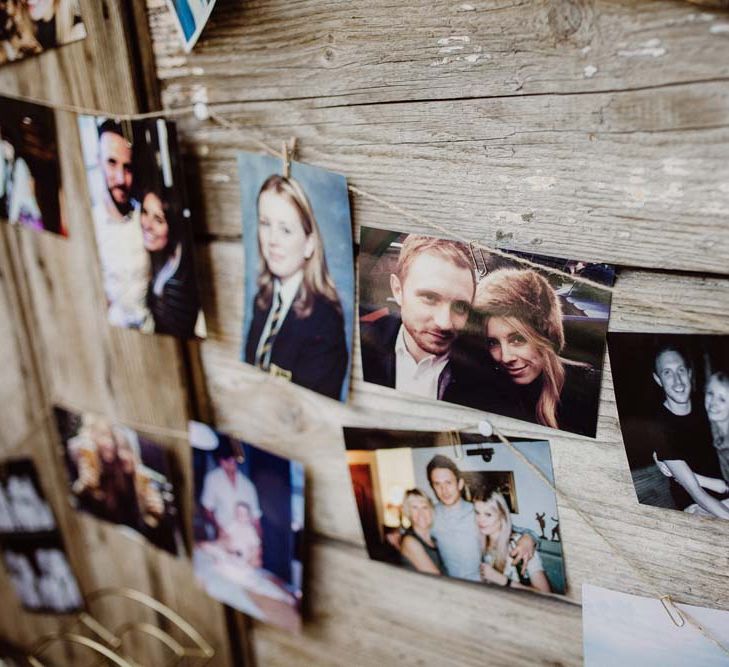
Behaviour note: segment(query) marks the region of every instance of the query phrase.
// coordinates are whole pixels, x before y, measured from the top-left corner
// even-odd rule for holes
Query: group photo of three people
[[[501,443],[482,443],[474,436],[467,436],[462,445],[466,452],[466,460],[456,460],[452,447],[425,447],[436,442],[439,434],[419,433],[414,439],[409,433],[346,428],[345,435],[348,462],[355,496],[369,553],[372,558],[428,574],[548,593],[565,593],[561,544],[557,530],[549,538],[544,531],[546,516],[558,523],[557,506],[553,490]],[[530,461],[551,477],[551,460],[548,442],[524,441],[516,444]],[[407,446],[418,439],[423,447]]]

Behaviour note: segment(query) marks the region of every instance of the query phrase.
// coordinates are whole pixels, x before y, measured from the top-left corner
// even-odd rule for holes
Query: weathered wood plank
[[[729,239],[725,231],[729,215],[729,166],[725,158],[729,148],[729,92],[712,84],[696,84],[659,90],[603,94],[376,105],[326,109],[311,108],[305,103],[252,103],[228,107],[226,117],[242,127],[243,138],[217,125],[182,118],[182,136],[189,150],[188,170],[200,198],[195,209],[204,212],[203,231],[215,235],[240,236],[240,206],[235,158],[237,149],[257,150],[253,142],[245,142],[246,132],[274,147],[291,134],[298,135],[301,160],[347,174],[349,182],[461,236],[491,245],[510,245],[540,252],[637,266],[726,273]],[[355,223],[409,230],[426,228],[381,205],[359,197],[353,197]]]
[[[148,0],[151,27],[166,104],[187,104],[191,96],[205,96],[212,102],[255,100],[308,99],[313,106],[340,106],[363,103],[620,90],[723,78],[729,76],[729,43],[720,26],[726,24],[726,14],[710,13],[680,1],[637,3],[631,1],[559,0],[508,3],[485,0],[392,3],[387,0],[371,0],[355,2],[254,0],[246,3],[220,2],[193,53],[184,54],[172,19],[163,0]]]

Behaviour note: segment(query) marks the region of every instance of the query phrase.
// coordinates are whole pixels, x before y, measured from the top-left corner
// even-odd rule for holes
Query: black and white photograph
[[[268,373],[336,400],[347,401],[354,318],[354,273],[351,223],[347,182],[342,175],[296,162],[290,163],[290,175],[283,175],[282,159],[240,152],[238,158],[243,218],[243,238],[246,268],[242,360]]]
[[[78,120],[97,246],[109,323],[114,326],[135,329],[145,333],[166,334],[182,339],[204,338],[206,334],[193,255],[192,230],[175,124],[162,118],[124,121],[94,116],[79,116]]]
[[[209,18],[214,8],[216,0],[167,0],[168,7],[173,15],[181,35],[185,52],[189,52],[193,49]]]
[[[0,96],[0,219],[25,228],[50,232],[63,236],[68,235],[63,208],[64,201],[59,160],[55,114],[52,108]]]
[[[726,667],[729,648],[729,612],[679,603],[672,603],[671,616],[660,599],[653,597],[646,597],[614,591],[588,584],[582,584],[582,611],[584,667],[613,667],[620,665],[627,667]],[[694,621],[702,626],[721,646],[708,637],[692,623],[686,621],[684,614],[689,614]]]
[[[81,16],[79,0],[1,0],[0,5],[0,65],[43,53],[48,50],[83,39],[88,35]]]
[[[579,277],[611,287],[615,274],[612,266],[515,252],[510,255],[563,272],[557,274],[521,263],[515,259],[479,250],[457,241],[362,227],[360,245],[360,336],[364,380],[413,395],[454,403],[595,438],[605,342],[611,302],[610,292],[580,281]]]
[[[190,422],[189,429],[192,448],[194,480],[194,507],[193,524],[194,542],[193,565],[195,575],[210,596],[257,619],[293,632],[301,630],[303,594],[303,550],[305,507],[305,477],[303,465],[227,435],[199,422]]]
[[[29,611],[52,613],[69,613],[84,608],[79,587],[68,560],[52,509],[45,498],[35,465],[31,459],[12,459],[0,463],[0,550],[3,562],[13,587],[23,607]]]
[[[509,441],[532,465],[528,464],[504,443],[473,434],[444,432],[392,431],[344,427],[348,463],[355,497],[370,558],[426,574],[462,579],[482,585],[492,585],[541,593],[566,594],[566,583],[555,490],[537,474],[533,466],[554,484],[549,442],[521,439]]]
[[[142,536],[157,547],[174,555],[185,554],[180,523],[176,482],[178,476],[174,470],[171,455],[165,447],[143,436],[127,426],[117,423],[106,417],[89,412],[77,413],[55,406],[56,423],[62,443],[69,480],[70,500],[75,508],[108,522],[131,530],[133,536]]]
[[[729,336],[689,334],[612,332],[608,334],[610,361],[622,436],[638,501],[643,504],[677,510],[704,517],[729,518]]]

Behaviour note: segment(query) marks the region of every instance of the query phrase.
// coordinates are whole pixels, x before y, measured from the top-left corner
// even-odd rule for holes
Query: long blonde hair
[[[562,309],[555,292],[546,279],[532,269],[498,269],[484,278],[478,285],[473,305],[479,316],[483,317],[484,332],[490,317],[502,317],[530,343],[538,349],[544,362],[542,390],[536,406],[536,418],[538,423],[558,429],[557,411],[565,379],[564,361],[559,355],[565,343],[562,321]]]
[[[257,199],[257,209],[262,193],[269,191],[283,197],[297,209],[302,227],[307,236],[313,239],[314,249],[310,258],[305,261],[301,286],[292,307],[297,317],[302,319],[311,315],[315,298],[321,296],[333,305],[341,315],[342,310],[338,294],[329,273],[320,232],[310,203],[301,185],[292,178],[274,174],[267,179],[262,186]],[[259,237],[259,272],[257,281],[258,289],[256,304],[262,310],[269,310],[272,301],[274,277],[264,259]]]
[[[511,515],[507,504],[502,494],[497,491],[487,494],[482,491],[478,491],[473,495],[474,511],[476,502],[484,503],[490,510],[496,512],[501,520],[501,528],[495,538],[485,537],[484,553],[491,557],[493,566],[497,571],[503,573],[509,560],[509,547],[512,531]]]

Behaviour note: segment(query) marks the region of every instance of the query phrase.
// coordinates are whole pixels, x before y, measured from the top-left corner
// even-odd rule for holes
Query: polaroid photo
[[[729,518],[729,336],[717,335],[610,332],[607,337],[616,400],[623,440],[637,497],[640,503],[685,512],[704,517]]]
[[[363,227],[361,231],[359,284],[360,304],[359,323],[364,380],[412,395],[450,402],[590,437],[596,435],[603,357],[611,300],[610,292],[495,254],[477,251],[458,241]],[[612,266],[512,252],[515,257],[610,286],[615,279]]]
[[[50,232],[63,236],[68,236],[62,208],[63,198],[56,126],[54,111],[47,107],[0,96],[0,219],[10,223],[37,230]]]
[[[48,50],[83,39],[88,36],[81,16],[79,0],[3,0],[0,4],[0,65],[42,53]]]
[[[553,482],[551,455],[548,441],[514,440],[510,442],[528,461],[529,465],[507,445],[473,434],[445,432],[391,431],[344,427],[344,434],[353,489],[370,558],[431,575],[451,577],[477,583],[530,590],[541,593],[566,594],[566,582],[555,489],[544,481],[535,469]]]
[[[238,159],[241,191],[245,261],[245,291],[242,360],[267,372],[334,399],[347,401],[354,311],[354,281],[352,237],[348,190],[344,176],[299,163],[292,163],[290,177],[282,176],[283,161],[268,156],[240,153]]]
[[[639,665],[643,667],[682,667],[688,665],[699,667],[721,667],[726,665],[729,648],[729,612],[690,605],[674,603],[673,615],[687,613],[724,646],[724,651],[688,621],[680,627],[674,621],[660,600],[610,590],[583,583],[582,591],[583,641],[585,667],[613,667],[617,665]]]
[[[44,495],[34,463],[28,458],[0,461],[0,554],[12,585],[24,608],[30,611],[50,613],[69,613],[84,608],[79,586],[67,558],[62,538],[58,530],[54,514]]]
[[[107,305],[107,317],[110,325],[140,330],[145,333],[167,334],[181,339],[204,338],[206,333],[194,263],[191,225],[175,125],[161,118],[119,122],[111,118],[80,115],[78,119],[97,247]]]
[[[169,8],[175,19],[183,41],[183,46],[186,53],[191,52],[202,32],[214,8],[216,0],[166,0]]]
[[[90,412],[77,413],[55,406],[54,411],[67,467],[71,503],[75,508],[108,522],[131,529],[133,534],[140,535],[157,547],[174,555],[185,554],[178,508],[178,497],[171,457],[166,448],[144,437],[131,428]]]
[[[194,515],[193,522],[194,544],[193,565],[196,576],[210,596],[259,620],[296,632],[301,629],[305,484],[303,465],[228,436],[198,422],[190,422],[190,440],[192,447],[194,478]]]

